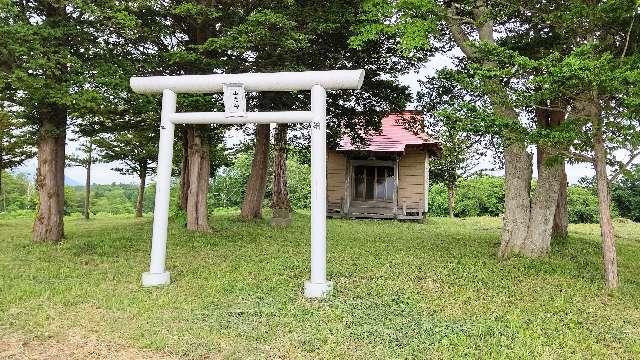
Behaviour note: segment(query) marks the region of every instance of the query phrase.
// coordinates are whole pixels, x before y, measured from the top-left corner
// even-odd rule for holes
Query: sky
[[[433,75],[439,69],[450,66],[452,57],[456,56],[455,51],[448,54],[440,54],[431,59],[425,66],[414,72],[406,74],[400,78],[401,82],[409,86],[415,95],[419,89],[419,85],[418,80],[424,79],[428,76]],[[138,183],[137,177],[133,175],[122,175],[112,170],[112,168],[117,167],[118,163],[99,163],[92,166],[91,176],[93,184],[130,183]],[[578,164],[576,165],[567,165],[567,175],[570,183],[576,183],[581,177],[588,176],[593,176],[594,172],[590,164]],[[70,167],[65,169],[65,182],[70,185],[77,185],[84,184],[85,174],[85,169],[78,167]],[[242,141],[245,135],[240,131],[231,131],[226,134],[225,142],[229,147]],[[25,173],[31,175],[35,174],[36,164],[35,159],[31,159],[22,166],[13,171]],[[492,168],[490,154],[486,158],[482,159],[478,165],[478,169]],[[68,140],[66,148],[67,154],[74,153],[78,146],[76,142]],[[502,171],[491,172],[495,175],[502,175]],[[412,108],[413,104],[409,104],[407,108]],[[534,177],[536,176],[535,171],[536,167],[534,165]]]

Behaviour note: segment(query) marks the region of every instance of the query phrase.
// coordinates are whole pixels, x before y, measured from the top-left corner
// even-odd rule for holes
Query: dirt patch
[[[94,336],[82,336],[78,334],[68,334],[66,338],[32,339],[17,335],[13,335],[0,337],[0,359],[14,360],[33,359],[61,360],[92,359],[127,360],[132,359],[136,360],[147,359],[171,360],[180,358],[161,352],[143,350],[112,342],[101,340]]]

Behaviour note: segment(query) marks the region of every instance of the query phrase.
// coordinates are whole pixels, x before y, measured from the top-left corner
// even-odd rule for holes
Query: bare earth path
[[[92,359],[125,360],[137,360],[148,359],[171,360],[180,358],[164,353],[133,348],[125,345],[101,340],[94,336],[84,336],[74,333],[65,338],[33,339],[18,335],[13,335],[0,337],[0,359],[13,360],[21,360],[25,359],[34,360],[44,359],[49,360],[88,360]]]

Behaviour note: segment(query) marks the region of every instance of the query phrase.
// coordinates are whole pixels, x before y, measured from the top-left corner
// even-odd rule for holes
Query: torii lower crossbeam
[[[142,93],[155,93],[162,92],[162,104],[160,134],[150,266],[149,271],[142,274],[142,285],[146,287],[166,285],[170,282],[170,273],[165,269],[171,173],[175,124],[311,123],[311,230],[310,279],[304,283],[304,295],[308,298],[324,297],[331,291],[332,285],[326,278],[326,89],[357,89],[361,86],[364,76],[364,70],[342,71],[253,74],[184,76],[172,76],[137,78],[132,78],[130,83],[134,91]],[[223,112],[176,113],[176,91],[191,93],[219,92],[229,84],[236,88],[258,91],[286,91],[311,90],[311,111],[259,112],[244,112],[243,108],[234,103],[236,109],[242,108],[238,113],[232,113],[233,109]],[[225,100],[225,109],[229,105]]]

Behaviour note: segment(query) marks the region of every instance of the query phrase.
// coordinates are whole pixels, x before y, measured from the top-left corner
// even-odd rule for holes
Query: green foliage
[[[232,165],[228,167],[223,167],[215,177],[209,195],[209,200],[214,207],[230,208],[231,207],[238,207],[242,204],[247,180],[250,173],[252,158],[250,154],[246,153],[240,153],[235,157]]]
[[[454,211],[455,217],[500,216],[504,210],[504,178],[493,176],[477,176],[465,179],[459,179],[457,183],[456,201]],[[570,223],[599,223],[598,201],[595,189],[579,185],[571,185],[568,189],[568,214]],[[430,186],[429,211],[430,216],[448,216],[448,196],[446,186],[442,183],[436,183]],[[633,217],[627,216],[625,212],[618,210],[617,204],[612,204],[612,215],[625,217],[636,221]],[[622,205],[631,208],[636,204],[633,198],[621,200]]]
[[[0,189],[0,212],[5,212],[30,211],[34,210],[37,202],[35,187],[33,183],[29,180],[25,174],[15,174],[5,171],[0,171],[2,186]]]
[[[1,220],[0,283],[0,337],[30,347],[35,347],[43,354],[53,342],[56,352],[68,345],[78,352],[78,339],[99,338],[100,346],[85,345],[92,355],[110,357],[114,348],[135,355],[141,347],[145,357],[209,358],[392,359],[422,358],[523,359],[538,358],[632,359],[638,357],[640,282],[640,224],[616,223],[619,270],[625,286],[611,294],[601,282],[599,227],[595,225],[570,225],[568,241],[555,244],[550,255],[536,260],[518,258],[497,262],[494,249],[500,238],[500,220],[492,218],[430,219],[425,223],[328,219],[328,278],[334,282],[334,293],[324,301],[303,300],[301,290],[309,269],[309,214],[296,213],[288,228],[272,228],[267,221],[245,222],[238,219],[238,212],[215,211],[212,233],[193,233],[172,223],[169,231],[167,264],[173,283],[163,288],[141,289],[138,276],[148,266],[152,219],[136,220],[129,216],[104,216],[87,222],[76,216],[65,220],[65,241],[53,248],[30,243],[30,219]]]
[[[459,118],[453,114],[444,112],[438,112],[440,113],[428,115],[428,119],[425,126],[428,132],[441,142],[442,149],[441,153],[430,161],[430,168],[431,178],[436,182],[443,182],[451,189],[455,188],[457,181],[461,178],[468,177],[486,152],[482,146],[482,138],[468,132],[464,132],[464,119]]]
[[[578,186],[571,186],[568,190],[568,210],[570,223],[597,223],[599,220],[599,210],[597,197],[591,189]]]
[[[483,216],[497,216],[503,213],[504,207],[504,180],[502,177],[484,176],[480,176],[468,180],[464,178],[463,185],[458,189],[457,196],[457,203],[460,208],[457,212],[458,216],[464,217]]]
[[[148,9],[148,5],[138,2],[125,4],[110,0],[94,2],[78,1],[38,1],[23,2],[0,1],[0,46],[3,50],[0,54],[0,70],[3,75],[0,84],[0,101],[4,102],[18,118],[37,128],[44,117],[50,117],[52,110],[61,113],[55,128],[61,131],[67,126],[67,114],[75,114],[68,121],[101,115],[117,103],[115,93],[126,87],[128,76],[124,60],[129,58],[121,53],[131,41],[132,30],[139,29],[142,24],[132,14],[135,10]]]
[[[157,123],[158,119],[152,116],[152,121],[148,121],[146,125],[140,128],[130,129],[109,134],[106,134],[94,140],[95,144],[99,149],[99,156],[106,162],[117,162],[121,165],[112,169],[122,174],[132,174],[141,178],[153,173],[156,168],[152,165],[157,159],[159,136],[159,132],[152,127],[151,122]]]
[[[445,183],[434,183],[430,185],[429,194],[429,216],[441,217],[448,216],[448,198],[447,189]]]
[[[465,179],[459,179],[457,182],[456,203],[454,209],[454,216],[459,217],[490,216],[498,216],[502,214],[504,209],[504,179],[501,177],[487,176],[478,176]],[[429,214],[432,216],[448,216],[448,196],[446,186],[442,183],[436,183],[430,187],[429,208]]]
[[[137,192],[129,191],[128,193],[125,188],[121,186],[108,188],[103,191],[103,187],[97,186],[95,189],[95,196],[92,200],[92,204],[91,211],[95,213],[103,213],[115,215],[122,214],[134,214],[134,209],[135,197],[132,195],[137,195]]]
[[[246,187],[246,183],[250,173],[252,157],[250,153],[242,152],[236,156],[231,166],[222,168],[213,180],[212,189],[209,195],[209,202],[213,207],[232,208],[240,207],[244,198],[244,194]],[[310,166],[301,162],[294,156],[290,155],[287,160],[287,167],[288,189],[291,206],[295,209],[308,209],[310,206]],[[265,195],[265,199],[270,199],[272,176],[268,178],[267,188]]]
[[[640,165],[636,165],[635,167],[612,185],[612,190],[611,197],[619,211],[621,216],[625,218],[630,219],[636,222],[640,222]]]
[[[138,185],[132,184],[114,184],[109,185],[93,184],[91,187],[91,203],[90,210],[92,214],[107,214],[116,215],[133,214],[138,193]],[[84,206],[84,186],[65,186],[65,215],[82,213]],[[153,210],[155,187],[155,183],[146,187],[143,203],[144,212],[152,212]]]
[[[80,142],[80,143],[78,148],[79,152],[72,154],[67,155],[65,165],[68,166],[76,166],[86,168],[96,163],[102,162],[102,160],[95,152],[93,140],[90,138]]]
[[[20,165],[26,160],[34,155],[34,149],[26,132],[24,122],[16,118],[3,110],[2,103],[0,100],[0,171],[8,170]]]
[[[309,165],[300,162],[296,156],[289,156],[287,160],[287,174],[289,198],[291,205],[294,209],[310,209],[311,193],[310,174],[311,170]]]

